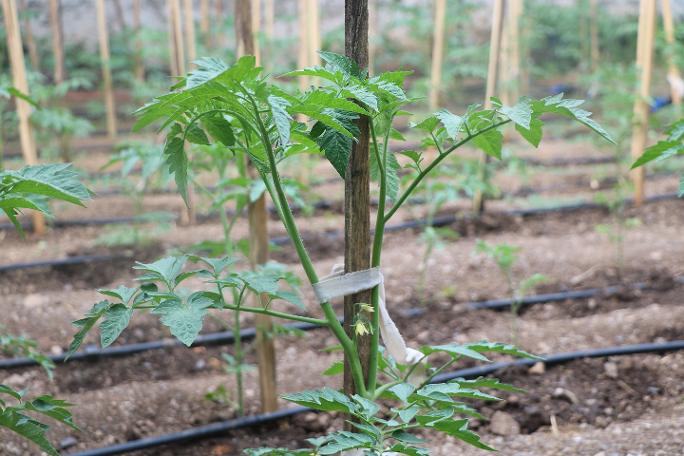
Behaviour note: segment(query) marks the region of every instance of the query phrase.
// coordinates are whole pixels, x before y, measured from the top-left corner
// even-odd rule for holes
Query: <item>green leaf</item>
[[[435,428],[435,429],[445,433],[477,448],[490,451],[495,451],[495,449],[490,447],[482,442],[481,441],[479,436],[468,429],[468,419],[461,419],[459,420],[445,420],[436,422],[431,427]]]
[[[79,181],[79,175],[70,164],[46,164],[29,166],[17,171],[11,171],[7,170],[0,172],[0,183],[12,183],[12,193],[23,193],[44,196],[83,206],[83,201],[91,198],[91,192]]]
[[[193,144],[207,145],[211,144],[206,134],[197,124],[198,123],[193,123],[186,129],[185,133],[185,137],[187,141]]]
[[[524,393],[525,390],[506,383],[501,383],[498,379],[486,377],[478,377],[480,378],[467,380],[459,377],[451,382],[458,383],[461,387],[474,388],[488,388],[505,391],[520,393]]]
[[[371,448],[375,441],[374,439],[366,434],[355,433],[346,431],[339,431],[326,435],[327,443],[318,448],[317,454],[322,455],[330,455],[337,454],[343,451],[358,448]]]
[[[290,123],[292,118],[286,109],[291,105],[286,99],[275,96],[269,96],[268,101],[279,136],[281,146],[286,146],[290,140]]]
[[[124,329],[128,326],[133,310],[122,304],[115,304],[108,308],[104,315],[104,319],[100,325],[101,339],[101,344],[102,348],[108,347],[110,345],[117,339]]]
[[[362,79],[365,78],[365,73],[358,65],[355,61],[343,55],[331,52],[323,51],[318,51],[321,58],[326,64],[326,68],[330,71],[336,72],[337,71],[341,72],[344,76]]]
[[[123,304],[128,304],[132,298],[138,290],[137,288],[131,288],[121,285],[115,289],[100,289],[96,291],[101,294],[111,297],[119,299]]]
[[[447,134],[450,139],[455,140],[464,124],[465,119],[452,113],[445,109],[435,112],[434,116],[441,121],[445,129]]]
[[[680,154],[684,153],[684,145],[676,141],[660,141],[652,146],[648,147],[640,157],[632,164],[631,169],[638,167],[655,160],[661,160]]]
[[[182,139],[178,137],[167,137],[164,148],[165,162],[168,167],[168,173],[173,174],[179,192],[188,205],[188,194],[187,190],[188,180],[188,158],[184,149],[184,143]]]
[[[69,356],[75,352],[81,345],[87,334],[94,326],[97,322],[105,313],[111,305],[110,301],[103,300],[93,305],[93,306],[86,314],[83,318],[72,322],[73,325],[79,329],[73,338],[72,342],[70,343],[67,356]]]
[[[498,110],[511,120],[518,126],[526,130],[530,131],[533,111],[531,99],[524,97],[518,103],[511,107],[503,106]]]
[[[179,298],[162,301],[152,312],[161,316],[160,321],[170,329],[172,335],[179,339],[185,346],[190,346],[198,336],[203,326],[203,320],[209,308],[214,302],[199,292],[191,294],[185,302]]]
[[[429,450],[422,448],[407,446],[403,444],[394,444],[389,450],[393,452],[410,456],[429,456]]]
[[[546,113],[550,113],[562,115],[574,119],[588,127],[597,133],[609,142],[614,144],[615,142],[605,129],[604,129],[590,117],[592,113],[583,109],[579,108],[584,102],[583,100],[563,99],[563,94],[559,94],[551,97],[547,97],[541,100],[532,101],[532,105],[534,114],[539,115]]]
[[[401,442],[405,443],[414,444],[418,444],[425,443],[425,440],[418,437],[405,431],[401,430],[397,430],[391,434],[393,438]]]
[[[421,408],[414,404],[408,407],[396,410],[399,417],[404,423],[408,423],[416,416],[420,409]]]
[[[453,344],[445,344],[447,345],[428,346],[422,347],[421,351],[427,355],[437,352],[445,352],[455,358],[461,356],[470,358],[481,361],[487,362],[490,360],[477,351],[463,345]]]
[[[344,362],[340,360],[339,361],[335,361],[332,365],[323,372],[323,375],[328,376],[334,376],[342,374],[344,371]]]
[[[522,137],[535,147],[538,147],[541,141],[543,134],[543,122],[539,118],[535,117],[530,121],[530,128],[526,129],[517,124],[516,124],[515,128]]]
[[[388,391],[392,392],[398,399],[404,403],[408,402],[409,397],[416,389],[414,385],[407,383],[400,383],[389,388],[388,387]]]
[[[503,144],[503,135],[498,129],[492,129],[477,135],[472,139],[474,145],[488,155],[497,159],[501,159],[501,152]]]
[[[684,196],[684,173],[683,173],[680,178],[680,180],[678,190],[678,197],[680,197]]]
[[[222,115],[217,115],[213,116],[208,116],[203,118],[202,121],[204,127],[211,137],[225,146],[230,147],[235,144],[235,138],[232,126]]]
[[[316,390],[310,390],[297,393],[284,394],[282,398],[288,401],[317,410],[324,411],[337,411],[346,413],[350,413],[356,408],[356,404],[348,397],[341,392],[326,387]]]
[[[48,426],[27,416],[11,408],[0,409],[0,426],[4,427],[16,433],[35,444],[50,456],[60,456],[59,452],[50,444],[46,437]]]
[[[182,270],[187,260],[187,256],[175,256],[163,258],[148,264],[136,262],[133,268],[144,272],[145,273],[136,280],[140,281],[160,281],[165,283],[169,289],[173,289],[180,281]]]
[[[490,352],[505,354],[517,357],[524,358],[543,360],[543,358],[529,353],[509,344],[481,341],[483,342],[472,343],[466,344],[465,347],[480,353],[486,353]]]

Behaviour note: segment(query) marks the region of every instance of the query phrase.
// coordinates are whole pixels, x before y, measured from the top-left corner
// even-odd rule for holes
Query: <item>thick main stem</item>
[[[356,122],[359,132],[357,140],[353,143],[345,177],[345,273],[368,269],[370,265],[370,206],[369,137],[369,118],[361,115]],[[345,0],[345,55],[357,63],[359,67],[365,69],[368,65],[368,0]],[[348,336],[354,338],[355,346],[363,372],[364,378],[368,378],[370,364],[371,340],[370,335],[360,336],[354,334],[354,325],[359,317],[359,303],[368,303],[371,299],[371,292],[367,290],[344,297],[344,326]],[[360,392],[354,380],[349,358],[345,356],[344,392],[349,395]]]

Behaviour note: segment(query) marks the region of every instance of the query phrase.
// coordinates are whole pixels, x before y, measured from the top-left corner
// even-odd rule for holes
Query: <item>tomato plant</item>
[[[137,129],[159,122],[167,134],[164,150],[166,163],[183,197],[187,198],[190,165],[184,143],[216,143],[251,159],[294,246],[309,284],[316,285],[321,281],[304,244],[280,172],[280,165],[294,155],[305,153],[324,155],[338,174],[344,176],[353,142],[358,133],[354,120],[366,115],[370,120],[371,168],[375,168],[379,197],[371,259],[372,267],[380,267],[385,225],[437,167],[456,150],[469,142],[494,158],[501,158],[504,125],[513,124],[522,137],[537,147],[542,137],[542,114],[550,113],[575,119],[610,141],[609,135],[580,106],[583,102],[558,96],[537,100],[525,98],[514,106],[505,106],[496,98],[490,110],[474,104],[461,116],[442,109],[413,126],[439,154],[429,162],[417,151],[402,156],[417,171],[403,187],[397,174],[401,164],[389,141],[398,134],[393,124],[396,117],[410,114],[403,109],[411,101],[402,88],[407,72],[390,72],[371,77],[351,60],[339,54],[320,52],[325,65],[291,72],[285,76],[314,76],[325,84],[293,95],[264,77],[253,56],[242,57],[231,67],[216,59],[199,59],[196,69],[178,82],[169,93],[157,97],[138,111]],[[468,417],[481,416],[460,399],[496,400],[479,388],[512,388],[489,379],[431,384],[432,378],[465,358],[487,361],[486,353],[535,357],[510,345],[486,342],[425,346],[419,350],[408,348],[386,310],[383,285],[373,286],[371,303],[362,304],[362,317],[353,324],[356,334],[346,334],[329,300],[320,298],[321,316],[317,318],[276,310],[271,303],[281,299],[298,305],[289,274],[278,268],[265,267],[246,271],[235,268],[236,258],[174,257],[136,266],[143,274],[140,287],[101,291],[108,299],[98,302],[84,318],[75,322],[79,330],[69,350],[76,350],[89,330],[99,323],[102,345],[110,345],[127,326],[134,312],[150,310],[187,346],[199,335],[208,309],[267,314],[276,318],[313,323],[327,328],[336,337],[348,362],[358,395],[349,396],[328,388],[287,395],[287,400],[322,411],[341,411],[353,417],[354,431],[340,431],[310,441],[315,449],[302,450],[293,454],[332,454],[343,450],[363,449],[379,454],[387,450],[407,454],[427,454],[412,432],[423,427],[451,435],[479,448],[490,449],[468,427]],[[357,335],[371,333],[371,357],[366,377],[358,354]],[[212,290],[182,291],[179,285],[190,276],[203,277]],[[268,305],[250,308],[242,302],[247,291],[269,295]],[[251,454],[292,454],[292,450],[261,449]],[[431,365],[434,353],[448,356],[448,361]],[[187,259],[201,264],[200,269],[184,270]],[[225,298],[224,290],[233,290],[233,300]],[[338,363],[329,370],[340,373],[342,364]],[[386,349],[380,346],[381,332]]]

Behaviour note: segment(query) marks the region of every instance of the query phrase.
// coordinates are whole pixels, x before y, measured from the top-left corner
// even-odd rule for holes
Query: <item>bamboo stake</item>
[[[502,67],[508,69],[506,77],[506,81],[502,96],[502,102],[509,105],[515,103],[519,97],[520,59],[520,45],[519,41],[520,33],[519,26],[520,20],[523,10],[523,5],[522,0],[509,0],[510,7],[507,15],[505,56],[506,64]]]
[[[368,269],[370,265],[370,197],[369,146],[370,138],[368,117],[362,116],[356,121],[359,131],[357,142],[353,142],[345,177],[345,273]],[[345,55],[356,62],[360,68],[368,68],[368,0],[345,0]],[[344,297],[344,326],[349,337],[355,339],[363,372],[364,382],[367,378],[370,359],[371,339],[369,335],[359,336],[354,334],[353,325],[359,314],[358,303],[371,303],[371,292],[368,290]],[[344,380],[344,392],[349,395],[354,394],[356,390],[347,359],[345,359]]]
[[[59,0],[49,0],[49,8],[50,12],[49,16],[50,20],[50,25],[52,36],[52,45],[55,64],[54,65],[54,81],[57,85],[65,80],[65,73],[63,39],[63,35],[60,4]]]
[[[590,42],[591,64],[591,69],[592,73],[596,73],[600,58],[599,29],[598,28],[598,4],[597,0],[590,0],[590,14],[589,18],[590,24]]]
[[[266,0],[266,11],[265,15],[266,23],[266,35],[269,40],[273,40],[275,33],[275,9],[274,0]]]
[[[29,89],[26,77],[26,71],[21,37],[15,0],[1,0],[6,31],[7,45],[14,88],[29,96]],[[15,98],[17,114],[19,121],[19,132],[22,154],[27,165],[37,165],[37,153],[30,123],[31,105],[27,102],[19,98]],[[34,211],[32,215],[34,234],[43,235],[46,230],[44,217],[42,213]]]
[[[103,85],[104,99],[106,111],[106,119],[108,136],[112,138],[116,137],[117,131],[117,126],[111,74],[109,44],[108,39],[107,24],[104,0],[96,0],[97,11],[98,31],[103,81]]]
[[[441,83],[441,77],[444,49],[444,37],[446,13],[446,0],[434,0],[434,30],[432,55],[431,78],[429,97],[429,107],[431,112],[436,110],[439,103],[439,94]]]
[[[189,67],[196,59],[196,42],[194,18],[193,4],[192,0],[184,0],[184,17],[185,35],[187,42],[187,61]]]
[[[23,25],[24,25],[25,35],[25,40],[29,55],[29,60],[33,71],[40,71],[39,61],[39,57],[36,43],[32,32],[31,19],[27,2],[27,0],[22,0],[21,7],[25,14]]]
[[[172,57],[175,63],[176,76],[184,75],[186,72],[185,55],[181,17],[181,10],[179,2],[181,0],[169,0],[169,7],[171,31],[172,53]]]
[[[320,17],[318,0],[309,0],[307,19],[309,35],[308,46],[309,51],[308,60],[308,66],[316,66],[320,64],[320,60],[318,52],[321,48],[320,35]]]
[[[297,61],[297,65],[300,70],[308,66],[309,47],[308,18],[309,11],[308,4],[308,0],[298,0],[298,7],[297,11],[298,17],[298,25],[299,33]],[[302,76],[298,78],[299,82],[299,87],[301,91],[305,91],[309,85],[309,78],[306,76]]]
[[[655,0],[640,0],[639,33],[637,43],[637,67],[640,77],[639,91],[634,103],[634,122],[631,146],[631,156],[636,159],[642,154],[646,146],[648,131],[649,108],[648,99],[650,95],[650,90],[652,71],[653,48],[656,8]],[[643,203],[644,195],[644,168],[640,167],[631,171],[635,192],[635,205],[639,206]]]
[[[670,0],[662,0],[662,6],[663,26],[664,28],[666,41],[669,47],[668,58],[668,79],[670,82],[672,101],[673,105],[681,112],[682,98],[681,90],[676,87],[677,81],[681,80],[681,74],[677,66],[675,56],[675,44],[676,44],[674,27]]]
[[[255,316],[257,332],[256,339],[262,412],[272,412],[278,409],[277,396],[276,367],[275,347],[272,335],[273,331],[273,324],[271,316],[259,314]],[[268,235],[268,213],[266,205],[266,193],[264,192],[256,201],[248,205],[249,236],[250,248],[250,260],[252,267],[266,263],[268,259],[269,240]],[[255,43],[251,27],[254,23],[251,9],[250,0],[237,0],[235,5],[236,29],[236,36],[240,49],[247,55],[254,55],[255,51],[254,47]],[[264,295],[254,295],[255,306],[263,307],[268,305],[268,297]],[[249,171],[253,178],[257,175],[253,165],[249,162]]]
[[[206,47],[209,48],[210,46],[210,39],[209,35],[210,31],[209,0],[200,0],[200,31]]]
[[[135,36],[135,49],[134,76],[139,82],[143,82],[145,79],[145,70],[143,60],[143,44],[141,34],[141,0],[133,0],[133,24]]]
[[[169,51],[169,70],[172,77],[180,74],[180,71],[178,67],[176,55],[177,51],[175,41],[175,32],[174,23],[173,4],[174,0],[167,0],[168,18],[168,29]]]
[[[253,41],[253,54],[255,57],[257,65],[260,65],[261,61],[259,38],[261,18],[261,4],[260,0],[251,0],[251,33]]]
[[[490,34],[490,48],[488,60],[488,69],[484,105],[486,109],[491,109],[492,105],[491,98],[496,95],[500,77],[500,65],[504,24],[504,0],[494,0],[492,16],[492,26]],[[473,199],[473,209],[476,214],[483,214],[485,207],[485,200],[483,192],[479,190],[475,192]],[[483,180],[486,176],[487,170],[486,168],[489,161],[489,156],[483,153],[481,156],[480,171]]]

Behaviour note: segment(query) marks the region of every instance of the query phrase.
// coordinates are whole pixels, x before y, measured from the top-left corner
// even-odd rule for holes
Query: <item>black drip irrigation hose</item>
[[[4,265],[0,265],[0,273],[36,268],[51,267],[61,267],[73,265],[80,265],[94,263],[98,263],[116,260],[120,260],[128,258],[127,256],[119,255],[82,255],[59,259],[16,263]]]
[[[546,214],[572,212],[589,209],[599,209],[604,210],[605,206],[598,203],[584,202],[564,205],[547,208],[530,208],[491,212],[493,214],[514,217],[524,217],[537,216]],[[81,264],[98,261],[105,261],[122,258],[122,257],[102,255],[104,256],[76,256],[64,259],[9,264],[0,266],[0,273],[15,270],[23,269]],[[425,227],[429,224],[434,227],[448,226],[459,221],[472,220],[476,219],[476,215],[448,215],[435,217],[431,222],[425,219],[411,220],[387,226],[385,232],[394,232]],[[81,226],[112,223],[112,220],[118,220],[118,223],[139,221],[141,219],[134,217],[126,217],[117,219],[88,220],[78,221],[65,221],[63,226],[80,224]],[[667,193],[646,198],[644,202],[651,203],[675,199],[679,199],[678,193]],[[281,236],[270,239],[271,243],[277,246],[287,245],[292,242],[288,236]],[[331,241],[342,239],[343,233],[339,231],[329,231],[322,235]],[[632,204],[633,199],[626,199],[627,204]],[[4,228],[4,224],[0,224],[0,229]]]
[[[490,375],[500,370],[515,367],[531,366],[541,361],[547,366],[552,366],[567,363],[572,361],[590,358],[599,358],[651,353],[662,353],[684,349],[684,339],[660,343],[649,343],[635,344],[597,349],[591,349],[567,352],[543,356],[543,360],[524,359],[502,362],[497,362],[483,366],[463,369],[438,375],[433,379],[433,383],[444,383],[459,378],[473,378]]]
[[[467,308],[474,310],[488,309],[493,310],[501,310],[509,308],[514,305],[523,306],[587,299],[592,297],[613,295],[625,289],[636,290],[643,290],[648,289],[648,285],[644,283],[637,283],[627,286],[614,286],[566,291],[529,296],[519,300],[507,298],[466,303]],[[55,363],[61,363],[75,361],[96,361],[108,358],[128,356],[147,351],[173,348],[185,346],[176,339],[168,339],[112,346],[100,350],[94,345],[89,345],[82,351],[76,352],[67,358],[67,354],[51,355],[48,357]],[[194,342],[191,347],[228,345],[234,343],[235,339],[232,331],[222,331],[200,335]],[[38,366],[37,362],[30,358],[24,357],[0,359],[0,370]],[[322,328],[319,324],[298,322],[282,325],[287,330],[311,331]],[[398,312],[402,318],[412,318],[422,316],[428,311],[424,308],[413,308]],[[241,332],[241,341],[249,341],[256,337],[256,328],[244,328]],[[676,277],[675,282],[679,284],[684,284],[684,277]],[[338,320],[343,324],[343,317]]]
[[[583,201],[585,202],[570,203],[552,207],[528,208],[488,212],[491,214],[509,216],[529,216],[560,212],[570,212],[591,209],[606,209],[604,204]],[[133,223],[150,223],[149,219],[143,216],[124,216],[118,217],[96,219],[54,220],[50,223],[53,227],[60,228],[111,225]],[[432,226],[444,226],[460,220],[477,219],[476,215],[457,215],[438,217],[434,220]],[[423,227],[429,223],[424,219],[406,222],[386,227],[386,231],[390,232],[405,229]],[[677,193],[666,193],[645,198],[645,203],[651,203],[679,198]],[[325,200],[316,202],[312,206],[314,210],[328,210],[334,207],[334,203]],[[198,216],[198,222],[204,223],[216,220],[219,214],[212,213]],[[7,222],[0,224],[0,230],[9,230],[14,229],[14,225]],[[21,226],[26,230],[32,230],[32,221],[24,221]],[[425,199],[416,198],[409,201],[415,205],[425,204]],[[169,214],[169,222],[178,219],[175,215]],[[634,199],[626,198],[625,203],[632,204]],[[229,216],[235,214],[230,210],[226,212]],[[271,207],[270,212],[275,214],[275,208]],[[302,208],[296,207],[292,210],[302,210]]]
[[[293,407],[266,414],[254,415],[187,429],[180,432],[167,434],[131,441],[124,443],[70,454],[70,456],[111,456],[164,445],[188,443],[214,437],[220,437],[229,431],[264,425],[282,419],[313,411],[307,407]],[[554,354],[545,356],[543,361],[548,367],[588,358],[599,358],[653,353],[657,354],[675,351],[684,349],[684,339],[662,343],[648,343],[619,346]],[[493,363],[486,366],[462,369],[436,376],[431,383],[443,383],[459,378],[469,379],[488,375],[507,368],[532,365],[540,361],[527,359]]]

